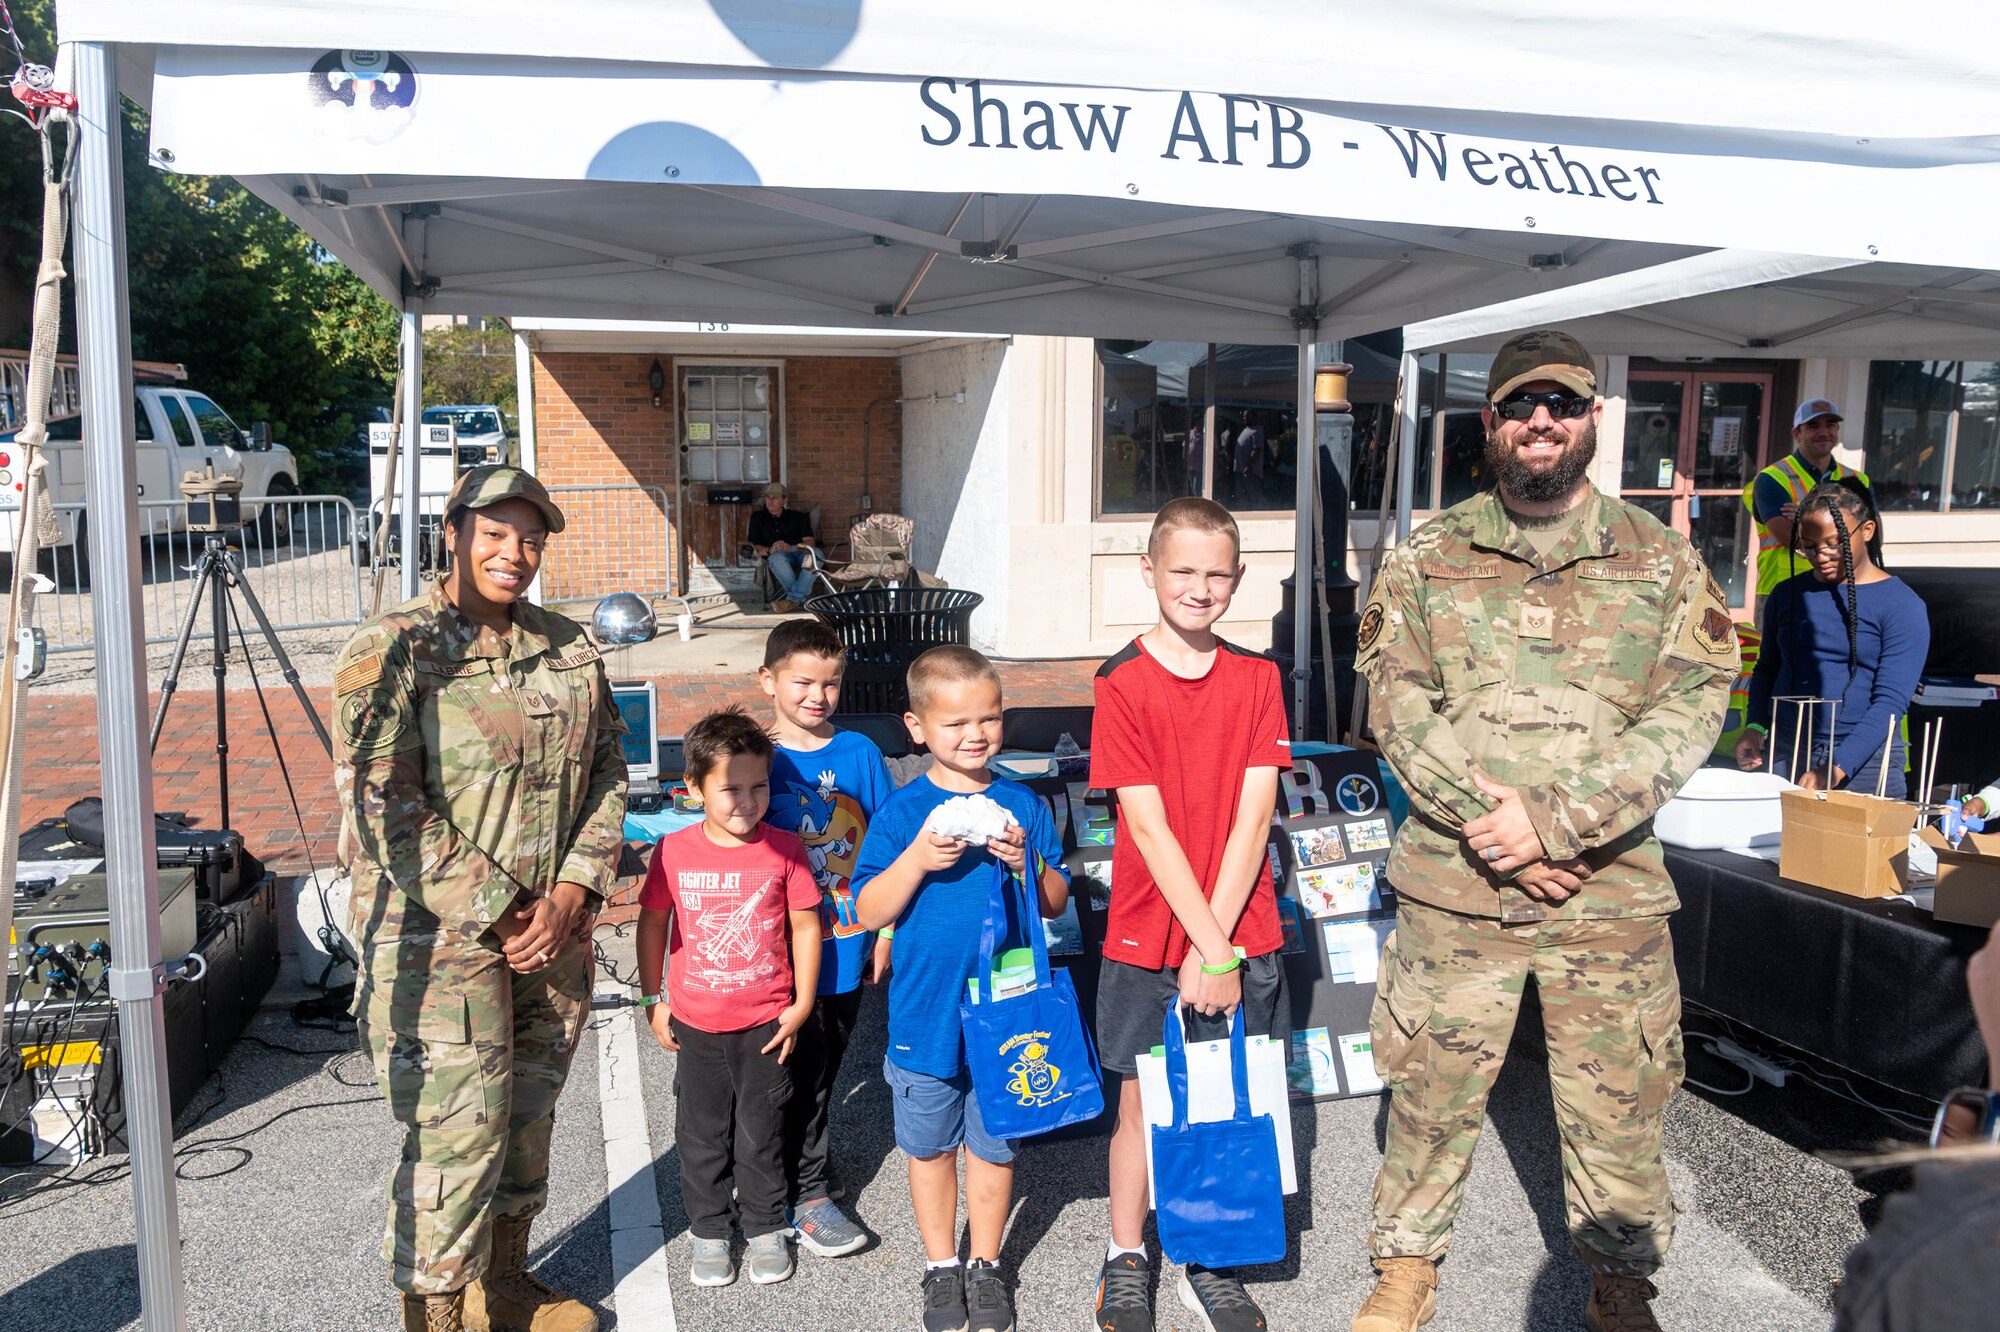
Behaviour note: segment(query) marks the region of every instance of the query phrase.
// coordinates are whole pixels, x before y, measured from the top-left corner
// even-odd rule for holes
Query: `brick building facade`
[[[752,506],[709,502],[710,482],[681,483],[680,462],[687,420],[679,396],[689,366],[771,366],[776,437],[772,442],[771,472],[791,487],[795,509],[819,508],[818,533],[823,542],[839,541],[863,510],[898,511],[901,501],[901,365],[892,355],[742,356],[539,348],[532,360],[536,472],[549,487],[586,487],[560,494],[570,525],[551,551],[542,591],[551,602],[616,586],[655,593],[742,582],[749,571],[735,562]],[[649,379],[657,359],[666,382],[657,407]]]

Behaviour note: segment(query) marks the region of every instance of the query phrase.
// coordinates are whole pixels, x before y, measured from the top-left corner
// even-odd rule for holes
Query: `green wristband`
[[[1227,964],[1223,966],[1211,966],[1203,962],[1200,966],[1200,971],[1206,975],[1223,975],[1235,971],[1240,967],[1242,959],[1238,956],[1232,954]]]
[[[641,1007],[645,1008],[649,1008],[662,1002],[664,998],[659,994],[642,994],[639,1002]]]
[[[894,925],[884,926],[877,932],[878,938],[886,940],[893,940],[894,934]]]

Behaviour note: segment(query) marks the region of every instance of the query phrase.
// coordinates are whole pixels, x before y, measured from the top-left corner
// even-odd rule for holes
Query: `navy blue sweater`
[[[1834,762],[1844,773],[1856,774],[1881,750],[1892,717],[1907,713],[1928,653],[1929,627],[1923,602],[1908,585],[1895,578],[1856,586],[1855,667],[1849,673],[1849,634],[1843,614],[1850,593],[1846,583],[1823,583],[1810,571],[1787,580],[1774,589],[1764,605],[1760,653],[1750,685],[1747,721],[1771,727],[1770,755],[1789,757],[1796,710],[1787,704],[1773,722],[1773,698],[1805,696],[1840,700],[1834,739]],[[1829,709],[1821,708],[1814,718],[1814,740],[1825,741]]]

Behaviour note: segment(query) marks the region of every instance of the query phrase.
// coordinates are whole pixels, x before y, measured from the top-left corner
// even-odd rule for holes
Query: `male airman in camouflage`
[[[1573,1247],[1594,1275],[1585,1324],[1594,1332],[1657,1332],[1649,1280],[1669,1248],[1675,1215],[1661,1153],[1662,1109],[1683,1078],[1679,995],[1667,919],[1677,902],[1650,819],[1712,750],[1737,670],[1737,648],[1724,597],[1687,541],[1638,508],[1598,492],[1588,480],[1601,408],[1591,356],[1567,334],[1544,330],[1511,339],[1489,374],[1486,457],[1498,487],[1444,512],[1385,560],[1360,621],[1357,664],[1369,681],[1375,732],[1412,803],[1388,863],[1399,900],[1397,927],[1385,952],[1371,1030],[1375,1063],[1391,1094],[1385,1157],[1376,1181],[1371,1250],[1379,1282],[1353,1323],[1354,1332],[1405,1332],[1427,1322],[1488,1095],[1503,1064],[1527,977],[1534,976],[1544,1016]]]
[[[529,1224],[545,1203],[552,1116],[588,1011],[592,973],[588,924],[611,885],[622,838],[626,766],[604,668],[580,625],[523,600],[539,566],[543,540],[563,527],[562,514],[536,479],[511,467],[483,467],[465,474],[447,504],[453,567],[429,592],[367,623],[341,653],[335,676],[336,781],[344,807],[343,849],[353,875],[352,928],[363,958],[355,1013],[387,1099],[407,1133],[392,1183],[385,1254],[403,1298],[405,1328],[426,1332],[590,1332],[596,1316],[525,1273]]]

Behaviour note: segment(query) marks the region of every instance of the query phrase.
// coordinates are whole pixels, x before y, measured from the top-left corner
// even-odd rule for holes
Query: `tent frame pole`
[[[1402,356],[1399,375],[1404,387],[1397,426],[1397,446],[1399,453],[1396,475],[1396,535],[1398,545],[1407,540],[1412,533],[1413,513],[1416,502],[1415,483],[1418,442],[1420,367],[1419,354],[1406,351]]]
[[[1298,253],[1299,283],[1296,382],[1295,467],[1295,554],[1293,598],[1292,740],[1310,740],[1309,719],[1312,668],[1313,620],[1318,611],[1314,502],[1318,492],[1316,469],[1318,451],[1314,389],[1314,356],[1318,322],[1306,319],[1303,312],[1318,310],[1318,260],[1312,246],[1303,246]]]
[[[71,47],[78,107],[75,118],[77,164],[73,231],[81,408],[91,433],[86,480],[97,675],[97,708],[112,944],[109,989],[117,1007],[143,1328],[148,1332],[186,1332],[186,1315],[173,1159],[165,1019],[161,998],[170,970],[160,960],[161,938],[156,897],[152,773],[147,737],[147,687],[136,534],[138,521],[122,163],[122,114],[113,48],[103,43],[78,43]]]
[[[515,347],[519,456],[518,465],[532,476],[538,473],[538,442],[535,409],[535,388],[532,346],[529,333],[517,331],[513,334]],[[527,595],[532,604],[541,605],[544,597],[542,581],[538,578],[531,586]]]
[[[402,417],[404,436],[402,443],[400,488],[402,493],[400,581],[401,599],[406,601],[417,597],[420,587],[420,539],[422,506],[421,485],[423,449],[423,387],[422,298],[412,295],[405,299],[401,317],[400,344],[403,395]]]

